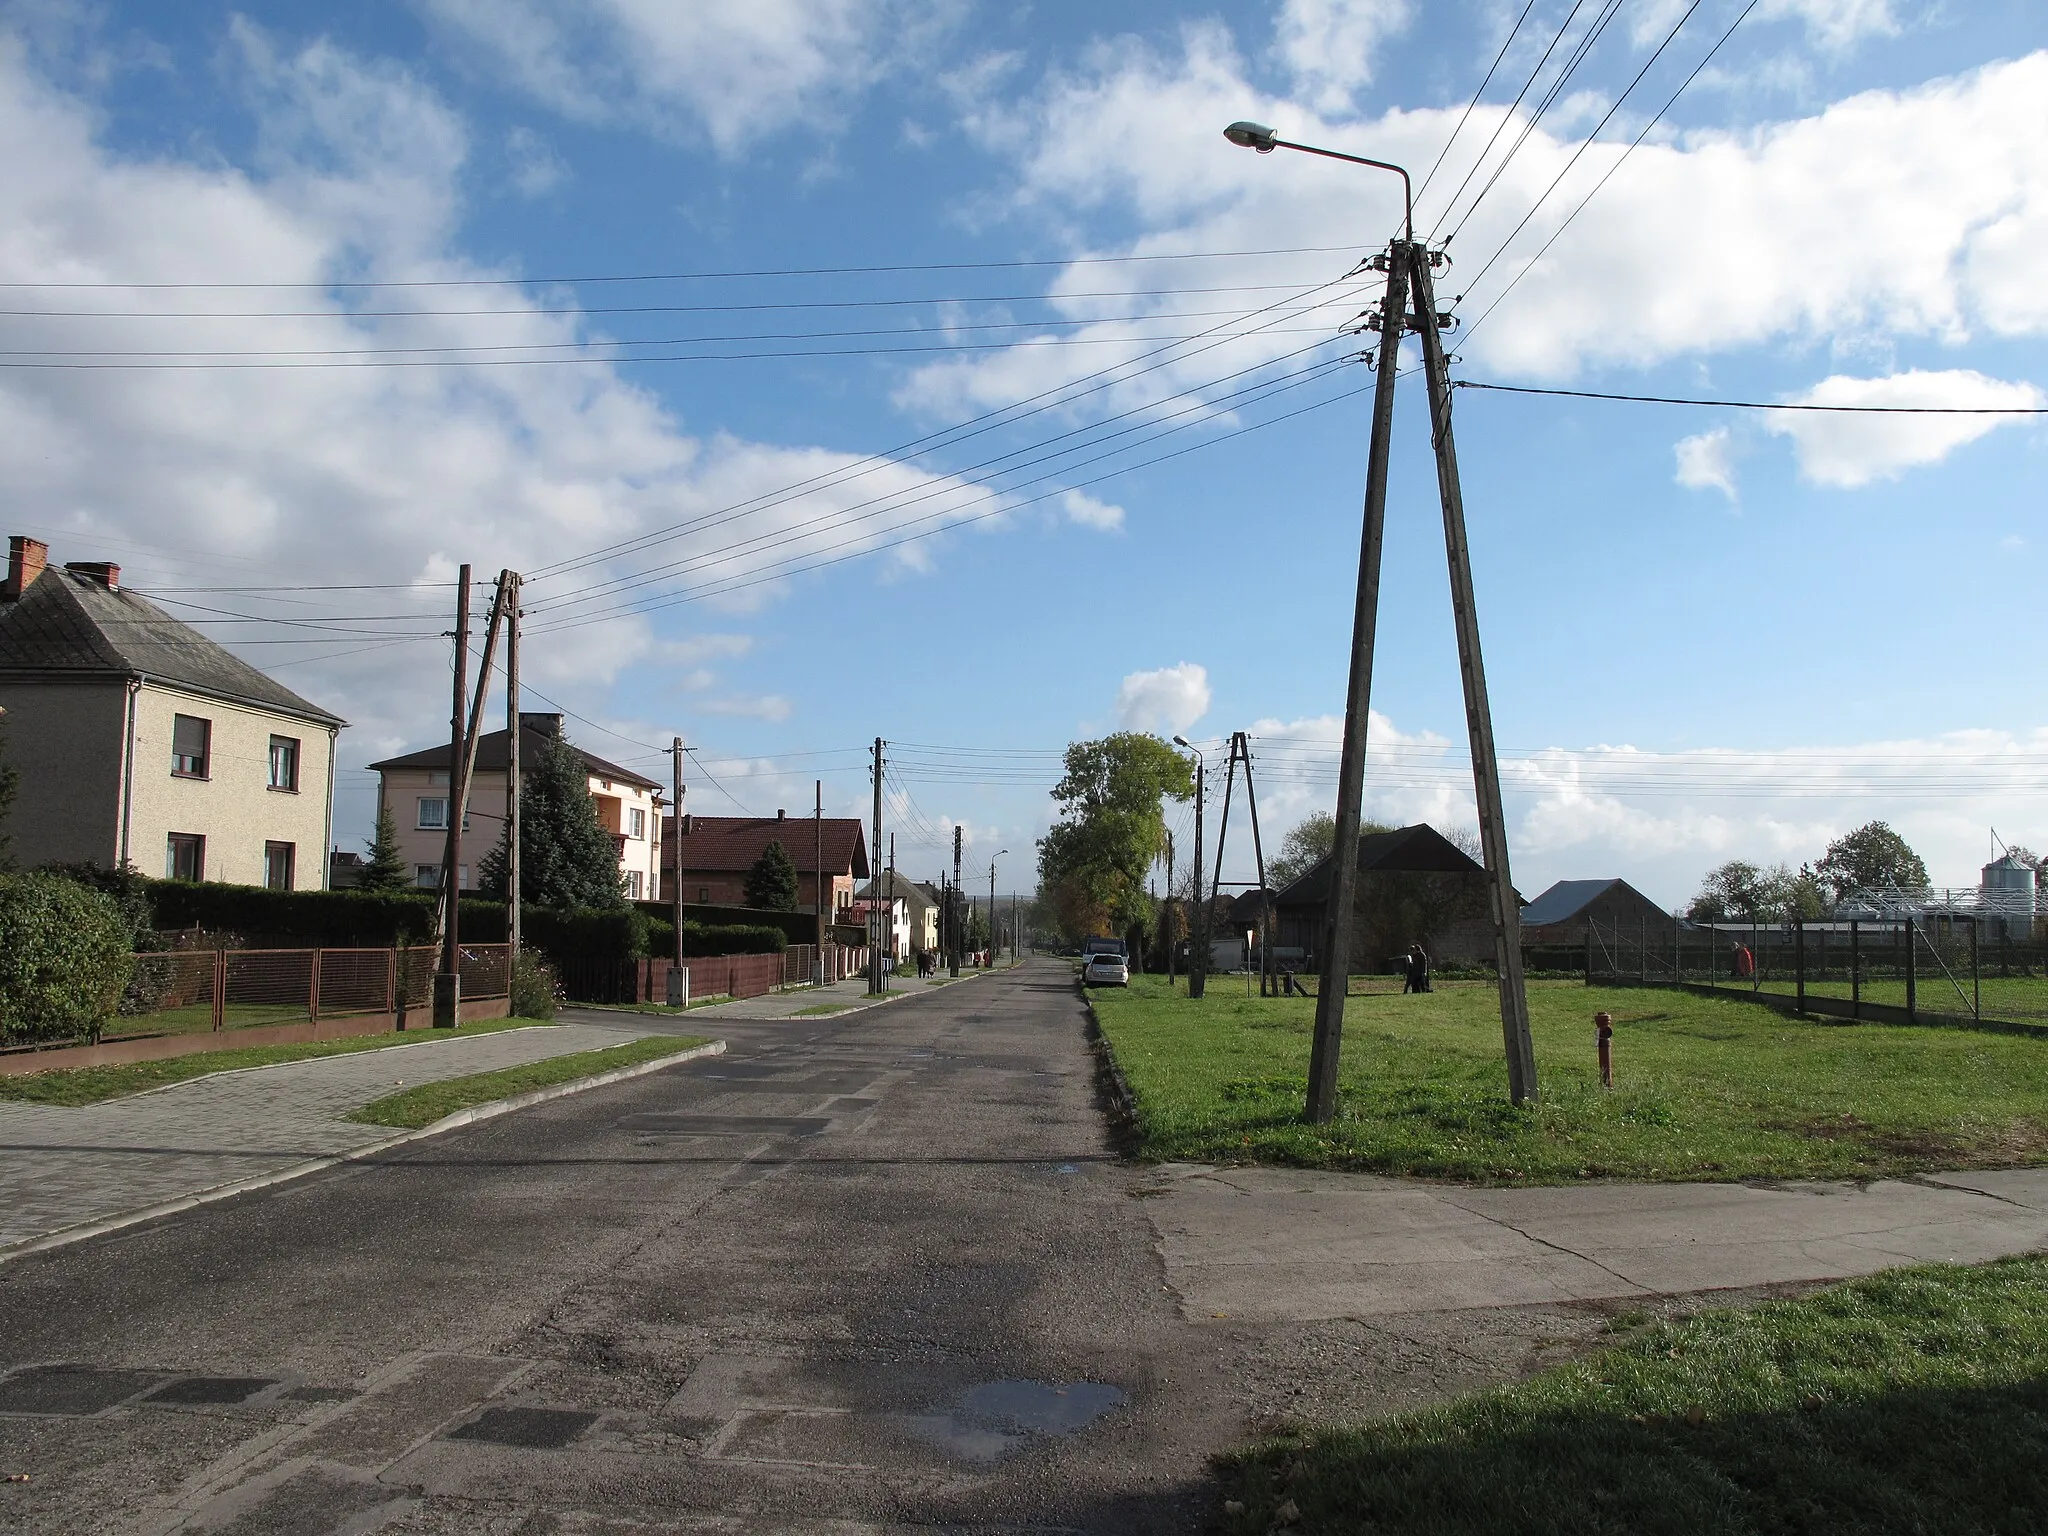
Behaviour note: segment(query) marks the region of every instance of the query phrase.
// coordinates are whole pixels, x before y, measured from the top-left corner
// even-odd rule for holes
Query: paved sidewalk
[[[1302,1321],[1636,1297],[1841,1279],[1919,1262],[1976,1263],[2048,1246],[2048,1169],[1945,1174],[1869,1183],[1804,1181],[1775,1184],[1604,1184],[1557,1188],[1487,1189],[1320,1172],[1165,1165],[1147,1206],[1169,1281],[1191,1316]]]
[[[390,1139],[393,1129],[343,1120],[350,1110],[405,1087],[616,1045],[652,1032],[622,1015],[617,1023],[576,1023],[502,1031],[224,1073],[90,1106],[70,1108],[0,1101],[0,1251],[56,1231],[154,1206]]]

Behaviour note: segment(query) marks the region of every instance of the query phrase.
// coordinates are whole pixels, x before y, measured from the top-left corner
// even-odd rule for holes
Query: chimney
[[[110,562],[67,562],[65,570],[85,577],[113,592],[119,591],[120,565]]]
[[[27,587],[35,581],[47,564],[48,547],[43,542],[23,535],[10,537],[7,573],[4,584],[0,586],[0,601],[13,602],[19,600]]]
[[[777,820],[782,821],[786,819],[786,810],[782,808],[778,808],[777,813]]]

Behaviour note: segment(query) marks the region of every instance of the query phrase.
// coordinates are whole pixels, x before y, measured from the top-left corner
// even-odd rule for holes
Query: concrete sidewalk
[[[393,1138],[393,1129],[341,1118],[370,1101],[411,1086],[612,1046],[655,1032],[622,1014],[616,1023],[594,1021],[508,1030],[454,1039],[423,1036],[419,1043],[217,1074],[89,1106],[61,1107],[0,1100],[0,1254],[52,1234],[286,1171],[313,1160],[352,1152]]]
[[[1600,1185],[1522,1189],[1474,1188],[1346,1174],[1165,1165],[1147,1202],[1169,1281],[1190,1316],[1302,1321],[1637,1297],[1841,1279],[1920,1262],[1976,1263],[2048,1246],[2048,1169],[1931,1175],[1914,1181]]]

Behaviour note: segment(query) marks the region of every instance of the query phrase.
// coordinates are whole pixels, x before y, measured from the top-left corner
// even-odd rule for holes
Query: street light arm
[[[1404,189],[1404,238],[1412,242],[1413,234],[1412,183],[1408,172],[1403,167],[1386,162],[1276,138],[1272,142],[1274,146],[1368,167],[1394,172],[1402,178]]]

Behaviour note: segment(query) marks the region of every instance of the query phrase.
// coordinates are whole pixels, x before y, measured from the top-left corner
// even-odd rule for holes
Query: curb
[[[546,1102],[647,1074],[691,1060],[725,1053],[726,1041],[716,1040],[667,1056],[470,1107],[447,1116],[427,1126],[401,1132],[375,1142],[108,1217],[102,1217],[0,1247],[0,1262],[50,1250],[292,1180],[344,1164],[364,1160],[405,1144]]]

